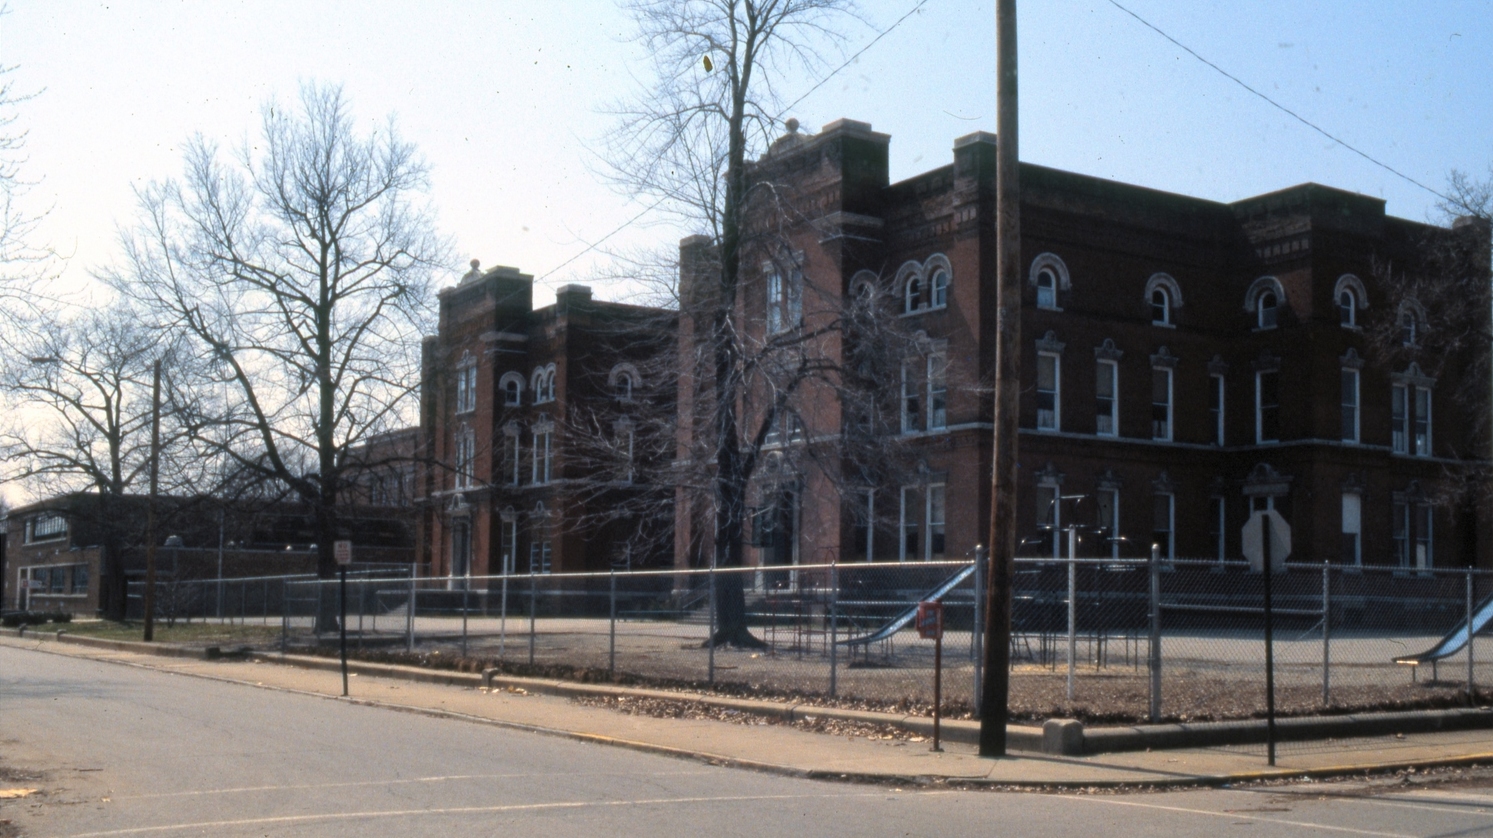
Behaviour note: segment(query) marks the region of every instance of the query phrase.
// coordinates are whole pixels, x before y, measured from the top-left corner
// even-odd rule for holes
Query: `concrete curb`
[[[349,673],[469,688],[509,689],[562,697],[646,699],[679,702],[698,702],[712,707],[789,722],[818,718],[892,726],[931,738],[933,720],[928,717],[696,693],[503,675],[491,668],[480,674],[402,665],[349,660]],[[1008,725],[1007,739],[1009,750],[1060,756],[1077,756],[1140,750],[1164,750],[1264,743],[1267,724],[1262,720],[1088,728],[1076,720],[1050,719],[1041,727]],[[1493,728],[1493,710],[1456,708],[1452,709],[1286,718],[1276,720],[1279,742]],[[0,635],[70,643],[108,650],[212,660],[223,655],[217,647],[199,649],[134,641],[109,640],[68,633],[66,629],[51,631],[0,629]],[[322,671],[341,671],[337,658],[247,651],[245,658]],[[942,720],[940,736],[948,742],[978,744],[979,722],[964,720]],[[1297,773],[1267,772],[1260,777],[1315,776]],[[1362,766],[1344,767],[1345,772],[1362,772]]]

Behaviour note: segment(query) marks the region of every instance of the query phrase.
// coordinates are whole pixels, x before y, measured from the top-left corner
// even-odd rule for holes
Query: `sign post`
[[[941,695],[941,670],[943,623],[943,603],[936,601],[919,602],[915,621],[920,637],[935,640],[934,704],[933,727],[933,751],[938,752],[942,751],[940,743]]]
[[[347,601],[346,592],[347,568],[352,560],[352,542],[348,540],[339,540],[334,542],[334,557],[339,567],[340,655],[343,686],[342,695],[348,697],[347,632]]]
[[[1254,511],[1242,530],[1244,551],[1253,569],[1263,573],[1263,604],[1267,705],[1267,761],[1270,766],[1276,765],[1276,738],[1273,639],[1273,575],[1284,570],[1285,562],[1291,551],[1291,528],[1275,509]]]

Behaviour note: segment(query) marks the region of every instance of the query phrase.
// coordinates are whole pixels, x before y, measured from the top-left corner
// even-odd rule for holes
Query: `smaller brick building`
[[[146,561],[144,545],[147,498],[135,495],[106,499],[95,493],[72,493],[16,508],[5,518],[5,586],[0,609],[60,612],[91,616],[101,612],[107,593],[106,542],[117,544],[121,574],[130,582],[143,577]],[[165,580],[215,579],[221,569],[223,579],[316,572],[313,520],[304,508],[282,503],[225,505],[211,498],[160,498],[157,525],[157,572]],[[411,510],[391,507],[348,506],[338,512],[343,529],[354,543],[358,562],[408,564],[415,557]],[[178,547],[166,548],[167,538]]]
[[[533,307],[533,277],[508,266],[481,270],[475,259],[459,285],[441,290],[438,331],[423,342],[420,443],[425,453],[417,479],[422,573],[456,579],[505,572],[555,572],[670,564],[668,550],[656,555],[639,544],[668,544],[668,535],[637,536],[650,527],[669,528],[668,518],[641,520],[610,514],[657,490],[636,480],[625,462],[607,462],[656,448],[634,438],[645,431],[629,417],[644,406],[657,413],[656,399],[674,400],[673,382],[646,375],[661,350],[671,347],[678,317],[663,309],[594,300],[586,286],[568,285],[558,290],[554,305]]]

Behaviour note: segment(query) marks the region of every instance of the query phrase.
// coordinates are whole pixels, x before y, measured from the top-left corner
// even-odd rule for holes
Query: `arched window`
[[[504,405],[509,407],[521,405],[524,382],[523,376],[519,373],[510,371],[502,376],[499,384],[503,394]]]
[[[1345,274],[1340,277],[1335,286],[1333,296],[1334,302],[1338,309],[1340,325],[1345,328],[1357,329],[1359,325],[1357,321],[1359,311],[1368,308],[1366,289],[1359,278],[1351,274]]]
[[[1418,338],[1418,323],[1414,312],[1408,308],[1401,311],[1400,322],[1401,340],[1404,346],[1416,347]]]
[[[923,308],[923,285],[921,277],[917,274],[912,274],[907,279],[904,292],[905,296],[904,312],[910,313]]]
[[[1150,301],[1153,323],[1170,325],[1171,307],[1169,296],[1164,288],[1156,288],[1151,292]]]
[[[1145,299],[1150,308],[1153,325],[1173,326],[1175,310],[1183,305],[1181,289],[1175,279],[1166,273],[1155,273],[1148,280],[1145,287]]]
[[[536,368],[531,377],[531,384],[535,393],[534,398],[534,404],[550,402],[555,400],[555,389],[556,367],[553,363],[545,367]]]
[[[1057,278],[1051,270],[1044,269],[1037,274],[1037,304],[1039,308],[1057,309]]]
[[[945,308],[948,304],[948,296],[952,273],[951,267],[946,257],[942,253],[932,255],[925,261],[923,274],[926,278],[928,299],[927,304],[929,308]]]
[[[870,271],[863,270],[856,273],[852,278],[849,284],[849,304],[857,306],[869,307],[876,299],[878,278],[876,274]]]
[[[636,367],[630,363],[620,363],[613,367],[608,377],[608,383],[615,397],[620,401],[629,402],[633,400],[636,388],[641,385],[641,377]]]
[[[1278,301],[1276,295],[1268,291],[1260,295],[1257,305],[1257,326],[1262,329],[1274,328],[1278,323],[1278,315],[1277,311]]]
[[[941,269],[934,272],[930,281],[930,308],[941,308],[947,306],[947,298],[949,282],[949,273]]]
[[[1255,315],[1257,329],[1273,329],[1279,324],[1279,313],[1286,300],[1284,290],[1279,281],[1274,276],[1263,276],[1256,279],[1247,289],[1245,299],[1245,310]]]
[[[1059,310],[1059,293],[1072,290],[1068,270],[1062,259],[1055,254],[1048,252],[1038,255],[1032,262],[1029,272],[1029,284],[1035,287],[1038,307],[1046,309]]]

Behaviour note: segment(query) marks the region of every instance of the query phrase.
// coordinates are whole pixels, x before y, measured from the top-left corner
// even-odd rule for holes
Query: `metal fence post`
[[[1475,702],[1474,659],[1474,633],[1473,629],[1474,615],[1474,582],[1473,569],[1469,567],[1466,572],[1466,631],[1468,636],[1466,645],[1467,655],[1467,685],[1466,689],[1469,705]]]
[[[529,617],[530,627],[528,645],[528,662],[531,667],[535,661],[536,639],[537,626],[536,622],[537,612],[537,580],[532,568],[529,577],[530,584],[529,593]]]
[[[1070,704],[1074,701],[1076,653],[1076,529],[1070,525],[1068,529],[1067,608],[1067,679],[1066,688],[1067,700]]]
[[[263,585],[263,624],[268,626],[268,615],[269,579],[265,578]]]
[[[1160,723],[1162,702],[1161,659],[1160,560],[1160,552],[1159,545],[1153,544],[1149,564],[1150,588],[1149,594],[1150,604],[1150,638],[1148,664],[1150,678],[1149,691],[1149,719],[1152,724]]]
[[[715,643],[717,616],[715,564],[713,555],[708,577],[709,591],[709,635],[707,640],[708,650],[708,683],[714,686],[715,676]]]
[[[1330,588],[1330,564],[1325,560],[1322,569],[1322,579],[1321,583],[1322,597],[1322,666],[1323,670],[1322,691],[1322,703],[1324,707],[1330,706],[1330,625],[1331,611]]]
[[[413,563],[410,568],[406,623],[406,646],[407,652],[413,652],[414,646],[414,620],[416,604],[416,583],[415,568]]]
[[[617,585],[615,567],[610,571],[609,580],[610,585],[609,596],[609,676],[615,678],[616,648]]]
[[[282,634],[280,648],[282,654],[287,653],[288,643],[289,614],[288,581],[282,578],[281,582],[282,590],[282,600],[281,604],[282,618]]]
[[[971,640],[971,654],[974,662],[973,673],[974,718],[979,718],[981,714],[981,701],[982,685],[984,617],[983,607],[985,596],[985,548],[981,545],[976,545],[975,552],[973,615],[973,632]]]
[[[829,679],[829,695],[834,698],[837,694],[837,647],[838,643],[837,622],[838,575],[837,562],[832,560],[830,571],[830,584],[828,608],[829,612],[829,664],[830,668]]]
[[[500,621],[500,636],[499,659],[506,659],[506,617],[509,594],[508,588],[511,569],[505,566],[501,582]]]
[[[463,580],[462,632],[462,657],[465,658],[468,653],[468,621],[470,582],[469,578]]]

